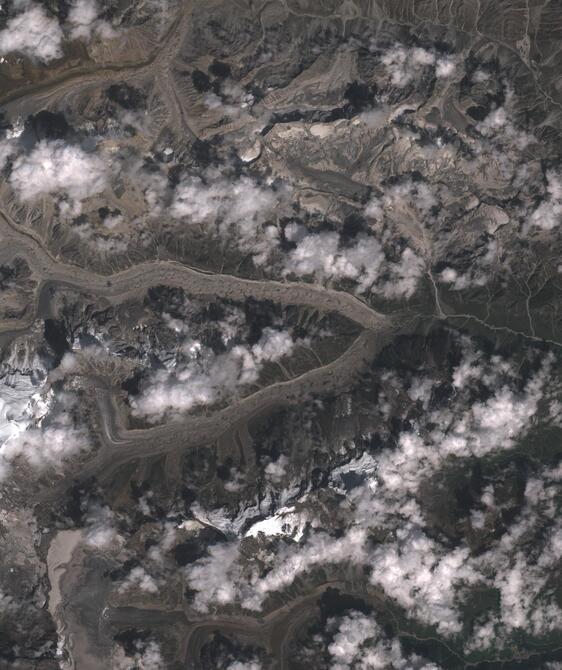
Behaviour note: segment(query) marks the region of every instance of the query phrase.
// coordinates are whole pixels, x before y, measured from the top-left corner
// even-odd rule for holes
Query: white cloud
[[[466,652],[477,651],[483,651],[489,648],[494,644],[499,647],[504,642],[499,631],[500,625],[498,617],[492,616],[483,623],[476,623],[469,639],[465,645]]]
[[[117,542],[119,537],[117,532],[114,528],[108,527],[95,527],[89,531],[85,542],[90,546],[102,550],[106,550]]]
[[[268,327],[264,329],[259,341],[252,347],[251,351],[253,356],[258,363],[269,361],[276,361],[291,354],[294,348],[295,344],[289,332],[276,330],[272,328]]]
[[[361,658],[365,652],[363,648],[367,640],[379,637],[381,632],[375,621],[358,612],[352,611],[339,622],[339,626],[332,642],[329,646],[328,650],[332,659],[331,670],[346,670],[353,667]],[[383,666],[370,663],[370,667],[378,667],[383,668],[387,665],[386,661]]]
[[[150,561],[152,561],[158,565],[163,565],[165,558],[176,543],[177,537],[177,531],[173,524],[168,522],[164,524],[162,537],[160,539],[158,543],[150,548],[147,555]]]
[[[517,128],[511,119],[514,109],[514,93],[509,87],[505,92],[505,100],[503,106],[492,109],[486,117],[486,118],[476,124],[476,128],[484,137],[500,143],[506,143],[511,144],[517,149],[522,150],[535,139],[532,135]]]
[[[562,179],[559,174],[550,169],[547,173],[547,199],[539,205],[531,215],[530,220],[531,225],[535,226],[548,231],[552,230],[559,226],[562,220]]]
[[[549,355],[523,389],[517,389],[518,367],[508,360],[479,353],[468,338],[460,339],[465,359],[451,372],[457,392],[447,404],[434,410],[429,403],[418,427],[399,436],[396,444],[373,455],[366,453],[333,470],[329,486],[345,497],[336,513],[346,520],[340,537],[331,537],[322,530],[322,523],[315,515],[310,491],[289,507],[269,504],[267,515],[245,534],[254,535],[263,530],[262,540],[283,533],[285,543],[260,552],[260,563],[250,560],[239,539],[209,548],[209,556],[192,564],[185,572],[189,583],[197,592],[194,606],[206,612],[213,604],[238,604],[250,610],[260,610],[271,593],[282,592],[315,566],[357,565],[370,568],[370,581],[414,617],[437,628],[443,636],[454,636],[462,630],[460,604],[472,587],[483,584],[499,589],[501,606],[498,619],[478,621],[467,649],[483,649],[491,638],[499,644],[511,630],[523,626],[536,635],[552,630],[561,614],[544,586],[562,548],[562,535],[554,493],[562,477],[562,466],[530,479],[525,490],[526,506],[520,518],[485,552],[475,557],[463,542],[452,549],[426,533],[424,510],[416,500],[420,485],[441,468],[448,458],[482,457],[498,449],[510,449],[528,429],[537,413],[539,401],[547,395],[552,361]],[[384,667],[383,659],[399,668],[436,667],[419,658],[400,659],[400,649],[388,641],[377,641],[371,622],[351,618],[332,646],[334,666],[338,670],[350,667],[357,649],[357,667]],[[410,381],[398,376],[383,378],[390,396],[402,387],[415,401],[424,400],[437,379],[430,383],[419,374]],[[529,559],[523,550],[525,539],[537,523],[538,514],[549,519],[552,527],[546,534],[539,561]],[[486,486],[471,516],[474,531],[483,527],[486,514],[494,515],[496,506],[494,487]],[[362,483],[346,492],[339,474],[352,471],[361,475]],[[370,528],[384,528],[387,540],[372,546],[368,541]],[[472,391],[485,385],[490,393],[488,400],[472,401]],[[252,518],[261,509],[244,509],[241,519]],[[309,527],[306,533],[294,533],[304,518]],[[236,522],[229,523],[229,532],[238,533],[243,524]],[[391,410],[379,401],[382,414]],[[285,516],[289,527],[282,526]]]
[[[447,267],[439,273],[438,280],[444,284],[449,284],[452,289],[456,291],[460,291],[477,286],[484,286],[491,280],[491,275],[489,268],[496,255],[497,244],[493,241],[488,244],[488,251],[482,258],[474,260],[470,267],[464,274],[459,272],[453,268]]]
[[[388,122],[389,110],[384,106],[380,107],[363,112],[357,115],[357,119],[368,127],[373,129],[383,127]]]
[[[366,292],[376,280],[381,265],[385,258],[380,245],[374,238],[361,235],[353,245],[347,248],[342,248],[340,244],[340,238],[337,232],[307,233],[297,241],[297,247],[290,252],[285,262],[284,274],[294,274],[298,276],[315,275],[320,278],[337,280],[350,279],[358,283],[358,292]]]
[[[387,270],[389,277],[377,285],[374,290],[389,299],[404,298],[409,298],[415,293],[420,278],[423,274],[424,270],[424,263],[411,249],[406,247],[401,254],[399,262],[387,264]]]
[[[106,506],[94,505],[88,512],[86,519],[85,541],[87,546],[100,550],[106,551],[113,547],[118,548],[123,544],[123,539],[118,533],[113,524],[114,520],[114,516],[110,509]]]
[[[506,550],[500,542],[500,547],[489,551],[481,557],[480,564],[483,574],[491,573],[490,585],[498,589],[500,593],[500,614],[487,619],[478,625],[467,645],[468,649],[484,649],[502,646],[513,631],[518,629],[527,631],[531,635],[542,636],[559,629],[559,623],[562,616],[562,611],[545,588],[546,582],[560,559],[551,557],[542,560],[537,564],[533,561],[529,561],[521,551]],[[554,549],[560,552],[559,539]],[[561,533],[559,528],[556,533]]]
[[[9,20],[6,26],[0,33],[0,56],[12,53],[19,53],[31,58],[39,60],[45,63],[49,63],[63,56],[63,43],[65,39],[65,34],[57,19],[48,15],[42,6],[34,2],[26,1],[18,3],[18,7],[21,11]],[[100,10],[97,0],[74,0],[69,9],[68,22],[64,27],[70,38],[88,41],[95,35],[103,39],[110,39],[117,34],[109,23],[98,18]]]
[[[313,275],[322,280],[351,280],[356,283],[358,293],[372,292],[381,294],[388,298],[410,297],[416,290],[419,278],[423,272],[423,263],[409,247],[403,251],[398,263],[388,262],[380,244],[374,237],[362,234],[358,236],[352,245],[342,246],[338,232],[306,233],[296,227],[289,229],[289,235],[298,245],[285,257],[283,275],[294,274],[298,276]]]
[[[127,251],[128,247],[128,243],[124,240],[120,234],[109,236],[104,230],[104,235],[99,235],[88,220],[78,225],[73,225],[72,229],[80,238],[84,242],[92,249],[96,250],[102,255],[123,253]],[[74,211],[78,211],[75,205]]]
[[[235,602],[239,596],[239,589],[238,585],[241,580],[241,569],[237,561],[239,557],[239,547],[238,542],[232,542],[212,545],[208,549],[208,555],[186,568],[186,577],[191,588],[197,591],[193,606],[201,612],[207,612],[212,603],[223,605]]]
[[[483,83],[487,81],[489,81],[490,77],[489,73],[479,68],[474,73],[472,77],[472,80],[476,83]]]
[[[89,450],[90,445],[86,432],[74,427],[69,416],[61,415],[50,426],[43,428],[30,428],[8,439],[0,449],[1,461],[4,467],[22,460],[38,471],[42,471],[48,468],[58,469],[64,461],[77,454]]]
[[[152,640],[147,641],[139,639],[134,642],[136,648],[132,656],[127,656],[120,645],[117,644],[111,660],[111,666],[112,670],[129,670],[133,667],[137,670],[163,670],[167,667],[161,651],[161,647],[156,641]]]
[[[242,603],[244,607],[254,610],[259,610],[269,593],[281,591],[291,585],[298,576],[307,572],[316,565],[337,564],[347,561],[360,564],[366,557],[365,543],[366,537],[365,531],[360,528],[351,528],[342,538],[333,538],[321,531],[313,534],[309,540],[303,546],[297,545],[286,545],[281,547],[271,570],[263,577],[255,581],[252,589],[243,594]]]
[[[468,288],[485,286],[489,282],[492,277],[493,269],[493,264],[497,257],[498,246],[496,241],[492,239],[485,245],[485,253],[479,255],[475,253],[470,266],[463,274],[451,267],[447,267],[438,275],[438,280],[443,283],[449,284],[453,290],[461,291]]]
[[[448,191],[444,185],[431,185],[423,181],[415,181],[410,178],[402,178],[399,182],[385,186],[384,192],[379,196],[373,196],[366,205],[364,213],[367,218],[372,220],[372,227],[377,229],[384,218],[392,222],[392,227],[398,227],[401,233],[411,237],[412,219],[417,223],[421,223],[425,219],[433,220],[433,208],[439,204],[439,200]]]
[[[555,501],[562,479],[562,468],[545,469],[536,477],[529,480],[525,492],[526,504],[519,517],[495,546],[479,558],[486,570],[494,575],[491,582],[500,592],[501,602],[500,622],[504,631],[509,632],[515,629],[523,629],[535,635],[543,635],[559,628],[562,612],[555,602],[551,591],[545,588],[548,579],[558,564],[562,549],[562,526]],[[547,525],[540,541],[540,551],[537,561],[529,557],[523,548],[540,524]]]
[[[125,579],[120,585],[118,589],[120,593],[124,593],[129,590],[134,590],[138,589],[146,593],[155,594],[159,592],[159,587],[155,579],[141,566],[137,566],[131,570]]]
[[[504,383],[486,402],[478,402],[466,408],[463,397],[458,399],[460,406],[457,417],[453,410],[435,411],[428,414],[427,419],[434,427],[425,438],[415,433],[402,433],[398,440],[397,448],[383,451],[379,459],[378,478],[392,490],[407,490],[413,493],[417,488],[422,475],[441,466],[445,458],[450,456],[465,457],[472,455],[481,457],[493,451],[512,448],[516,440],[525,433],[537,411],[539,401],[542,397],[543,385],[547,381],[551,360],[547,358],[538,374],[530,380],[526,388],[519,394]],[[464,362],[455,370],[454,377],[458,388],[466,391],[469,380],[479,380],[485,382],[488,374],[487,385],[494,388],[506,373],[502,368],[502,360],[494,360],[492,364],[492,373],[482,362],[472,367]],[[473,363],[479,359],[475,356]]]
[[[199,611],[206,612],[212,603],[223,605],[239,602],[245,609],[260,610],[264,601],[270,593],[281,590],[291,585],[297,577],[317,565],[352,560],[356,562],[365,558],[365,532],[360,529],[351,529],[344,537],[335,539],[322,532],[315,533],[303,547],[296,545],[281,546],[278,554],[272,564],[272,569],[260,579],[255,569],[244,572],[240,563],[240,543],[236,541],[214,545],[208,548],[209,555],[186,568],[186,577],[191,587],[197,591],[194,605]]]
[[[477,127],[482,134],[489,135],[498,130],[505,127],[508,122],[508,116],[505,108],[500,107],[491,111],[482,122],[479,123]]]
[[[198,406],[211,405],[234,393],[237,388],[257,381],[264,363],[270,361],[274,362],[291,354],[298,341],[294,341],[288,332],[273,329],[268,327],[263,330],[260,340],[251,347],[236,345],[224,354],[216,355],[196,341],[187,340],[182,349],[189,354],[188,362],[176,364],[172,370],[162,369],[153,373],[139,396],[130,399],[133,415],[143,417],[156,422],[166,416],[176,416]]]
[[[117,34],[109,23],[99,19],[100,9],[97,0],[75,0],[70,8],[67,21],[71,27],[70,33],[70,37],[74,39],[81,39],[87,41],[95,34],[104,39],[109,39],[113,37]]]
[[[430,539],[418,529],[406,527],[398,533],[399,543],[377,546],[372,557],[373,569],[370,581],[384,588],[384,592],[417,618],[434,623],[442,634],[448,635],[459,632],[461,628],[455,605],[455,587],[460,583],[473,583],[479,580],[479,575],[469,564],[469,550],[465,548],[456,549],[450,552],[443,552],[436,542]]]
[[[287,465],[288,467],[289,462],[288,458],[282,454],[278,459],[267,464],[265,468],[265,473],[268,478],[276,482],[278,482],[282,480],[286,473]]]
[[[107,181],[107,170],[102,160],[98,156],[86,153],[79,147],[65,144],[61,141],[51,141],[43,140],[37,144],[30,154],[19,156],[14,162],[10,183],[22,201],[32,201],[42,196],[49,195],[57,196],[66,195],[76,204],[87,198],[100,192],[105,188]]]
[[[327,647],[331,658],[330,670],[385,670],[390,667],[396,670],[439,670],[439,666],[429,662],[415,654],[405,656],[401,647],[399,640],[389,640],[382,629],[373,618],[352,610],[339,620],[333,619],[328,620],[327,629],[336,628],[332,643]]]
[[[93,26],[97,19],[99,10],[96,0],[76,0],[71,6],[68,15],[68,22],[72,25],[71,36],[74,38],[89,38],[92,32]]]
[[[276,227],[266,223],[273,216],[282,196],[271,189],[260,186],[248,177],[242,177],[236,180],[226,178],[216,171],[209,171],[203,180],[199,177],[189,177],[177,186],[169,212],[175,219],[185,219],[187,223],[202,224],[215,228],[216,234],[226,239],[232,238],[242,251],[252,253],[255,265],[263,265],[278,242],[278,232]]]
[[[46,63],[62,57],[62,47],[63,33],[56,19],[49,17],[41,6],[32,3],[29,7],[9,20],[5,27],[0,33],[0,56],[15,52],[20,53],[32,58],[36,58]]]
[[[291,224],[285,228],[286,237],[297,245],[284,257],[282,273],[286,276],[292,274],[299,276],[312,275],[323,281],[353,281],[356,285],[356,292],[360,294],[371,293],[378,294],[390,299],[410,298],[415,292],[425,269],[424,261],[409,247],[404,248],[397,261],[390,261],[378,239],[366,232],[359,235],[350,244],[343,244],[340,235],[336,232],[308,233],[305,228],[296,224]],[[374,229],[385,217],[411,220],[412,215],[422,218],[430,216],[432,208],[438,203],[433,191],[427,184],[408,179],[388,187],[382,196],[372,198],[364,209],[366,217],[372,220]]]
[[[377,292],[389,298],[410,297],[416,290],[419,278],[423,272],[423,263],[411,249],[405,249],[397,263],[388,262],[379,241],[367,234],[362,234],[350,244],[344,246],[337,232],[310,233],[296,222],[285,227],[286,238],[297,245],[286,254],[279,254],[279,230],[271,221],[285,201],[284,190],[275,191],[258,185],[245,176],[237,180],[228,179],[216,171],[208,171],[203,177],[188,177],[176,188],[170,211],[172,217],[213,228],[216,235],[225,240],[231,239],[241,250],[251,254],[255,265],[261,266],[272,260],[280,265],[281,275],[314,276],[321,280],[350,280],[356,284],[358,293]],[[383,204],[387,207],[390,197],[394,203],[402,202],[407,192],[413,206],[426,215],[436,201],[429,187],[424,183],[416,184],[411,182],[391,187],[384,203],[371,202],[367,209],[371,217],[381,214]]]
[[[438,59],[436,65],[436,78],[446,78],[450,77],[454,75],[456,71],[457,65],[456,58],[448,56]]]
[[[391,78],[392,85],[397,87],[402,88],[409,84],[420,71],[425,67],[434,65],[435,61],[435,56],[430,52],[422,48],[408,48],[400,45],[396,45],[383,53],[381,60]]]
[[[446,551],[421,531],[422,519],[409,499],[431,472],[439,469],[449,453],[463,457],[472,453],[480,457],[497,449],[509,449],[526,430],[537,411],[538,402],[543,395],[551,361],[547,356],[542,367],[521,393],[501,385],[489,401],[476,403],[468,410],[459,411],[458,418],[451,416],[455,409],[447,410],[440,419],[435,412],[428,414],[428,420],[440,426],[430,433],[431,441],[427,443],[417,434],[401,434],[397,449],[385,450],[378,460],[377,480],[381,483],[376,495],[362,503],[374,518],[378,509],[400,511],[410,519],[396,530],[396,541],[376,548],[372,555],[373,567],[371,579],[408,610],[416,613],[418,617],[436,625],[443,634],[455,633],[460,627],[456,601],[457,586],[485,582],[497,587],[501,593],[502,612],[500,621],[505,631],[520,626],[538,633],[551,630],[559,613],[552,602],[537,599],[559,548],[561,535],[555,529],[548,538],[539,566],[529,565],[516,550],[517,543],[536,518],[532,512],[513,527],[496,548],[477,558],[471,557],[466,546]],[[478,354],[472,354],[472,374],[467,374],[465,365],[461,364],[457,370],[464,369],[458,393],[462,394],[472,379],[496,388],[499,379],[509,379],[511,372],[502,361],[493,356],[490,369]],[[526,498],[554,518],[555,511],[550,494],[546,494],[542,480],[529,480]],[[471,644],[475,649],[483,646],[496,625],[488,621],[481,624]],[[494,506],[493,489],[485,488],[481,503],[490,509]],[[483,527],[483,512],[473,511],[474,528]],[[553,478],[560,474],[554,471],[547,476]]]
[[[382,220],[384,214],[383,203],[381,198],[376,197],[372,197],[367,204],[364,211],[366,217],[376,220]]]
[[[437,78],[448,78],[456,73],[456,58],[449,56],[440,57],[432,51],[419,47],[408,47],[398,44],[388,49],[382,54],[381,61],[390,77],[391,84],[396,87],[403,88],[420,76],[425,67],[433,67]]]
[[[262,665],[259,661],[255,660],[249,661],[234,661],[228,665],[227,670],[262,670]]]
[[[139,665],[139,670],[165,670],[165,663],[161,651],[160,645],[153,641],[150,641],[136,660]]]
[[[414,401],[420,401],[426,410],[430,400],[434,382],[430,377],[415,377],[408,391],[409,397]]]
[[[253,94],[248,92],[239,84],[231,80],[226,80],[220,84],[220,96],[213,92],[206,93],[204,97],[204,102],[207,107],[212,110],[219,109],[221,113],[235,118],[240,116],[244,109],[252,106],[255,100]]]

